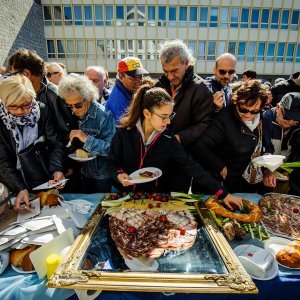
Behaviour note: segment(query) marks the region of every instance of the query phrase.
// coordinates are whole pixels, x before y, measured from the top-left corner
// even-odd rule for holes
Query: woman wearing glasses
[[[7,78],[0,83],[0,181],[8,187],[13,192],[17,194],[15,205],[15,210],[29,209],[29,190],[35,186],[44,183],[44,177],[40,182],[34,181],[33,176],[41,170],[33,169],[30,170],[22,168],[22,162],[20,156],[22,152],[38,142],[45,142],[48,149],[48,169],[46,173],[50,174],[48,179],[60,180],[64,179],[63,171],[63,146],[58,136],[54,127],[54,123],[50,115],[48,108],[43,104],[35,100],[36,95],[31,82],[26,76],[18,74]]]
[[[232,96],[231,105],[219,114],[212,122],[194,147],[193,156],[200,162],[213,174],[222,181],[229,192],[256,192],[258,187],[256,183],[261,182],[263,178],[260,170],[254,170],[250,163],[253,158],[262,155],[262,124],[261,111],[264,107],[268,97],[267,92],[259,82],[255,80],[251,80],[242,84],[240,88],[235,91]]]
[[[69,137],[71,144],[81,142],[76,148],[82,148],[87,152],[96,154],[96,158],[92,160],[82,163],[81,172],[83,183],[83,191],[87,193],[111,192],[111,181],[108,172],[108,163],[107,158],[110,146],[111,140],[115,132],[115,125],[112,113],[103,111],[101,106],[97,101],[98,97],[98,93],[97,89],[89,79],[85,76],[75,74],[71,74],[63,77],[58,86],[58,94],[65,102],[67,106],[77,118],[79,130],[71,130]]]
[[[168,179],[166,175],[168,167],[172,164],[185,173],[191,176],[211,193],[216,195],[223,199],[226,204],[234,203],[241,207],[241,199],[231,195],[207,172],[202,169],[202,167],[187,154],[172,132],[167,127],[175,116],[173,109],[174,103],[168,93],[163,89],[145,84],[139,89],[135,95],[127,113],[121,120],[120,128],[117,131],[113,139],[109,155],[110,174],[113,180],[113,184],[118,190],[127,191],[131,191],[166,192]],[[128,182],[129,176],[132,172],[145,167],[155,167],[162,170],[163,175],[155,181],[143,184],[139,184],[135,186]]]

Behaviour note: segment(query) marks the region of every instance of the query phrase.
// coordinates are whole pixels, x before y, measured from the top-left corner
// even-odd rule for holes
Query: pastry
[[[29,254],[38,248],[38,246],[34,245],[30,245],[23,249],[13,249],[10,253],[10,260],[11,264],[22,269],[24,271],[30,271],[34,270],[34,268],[29,256]]]
[[[59,197],[60,199],[59,193],[58,191],[54,189],[50,189],[50,190],[38,193],[38,194],[34,196],[35,199],[40,198],[40,201],[41,207],[47,206],[52,207],[50,206],[55,206],[59,205]]]
[[[148,171],[145,171],[140,173],[139,172],[139,176],[143,178],[152,178],[156,177],[156,174],[152,172]]]
[[[82,149],[77,149],[75,153],[75,156],[78,158],[87,158],[89,157],[87,152]]]
[[[300,268],[300,241],[293,241],[293,242],[282,248],[276,255],[276,260],[281,264],[290,268]]]

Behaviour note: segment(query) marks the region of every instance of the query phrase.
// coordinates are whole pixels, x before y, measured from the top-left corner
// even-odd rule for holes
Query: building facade
[[[168,0],[164,1],[154,0],[104,0],[42,0],[45,34],[48,60],[61,62],[67,65],[68,71],[81,72],[89,65],[102,65],[110,72],[116,72],[117,61],[128,55],[133,55],[139,57],[147,70],[154,75],[162,72],[158,56],[160,43],[169,39],[183,39],[193,51],[197,60],[195,67],[197,74],[211,74],[215,59],[222,53],[229,52],[235,55],[238,60],[238,74],[249,68],[255,69],[260,76],[271,77],[286,76],[300,70],[299,20],[300,6],[299,0],[186,0]]]

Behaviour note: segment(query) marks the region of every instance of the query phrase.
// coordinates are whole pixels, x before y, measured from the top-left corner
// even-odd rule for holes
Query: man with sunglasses
[[[143,81],[143,76],[149,74],[147,70],[143,66],[141,62],[138,58],[134,57],[126,57],[118,62],[118,71],[115,84],[109,97],[105,105],[106,110],[110,110],[113,114],[117,125],[121,124],[120,123],[120,118],[125,112],[129,106],[132,100],[133,94],[141,85]]]
[[[215,75],[205,78],[211,88],[214,95],[214,100],[213,100],[216,110],[219,111],[230,104],[231,95],[231,91],[230,84],[233,80],[234,76],[236,72],[236,66],[237,60],[232,54],[228,53],[223,53],[217,58],[214,68],[213,66],[213,71]]]
[[[59,83],[63,76],[67,74],[66,71],[59,63],[55,62],[51,62],[46,64],[46,71],[47,69],[46,75],[47,79],[53,84],[57,86],[58,86]]]
[[[300,127],[299,123],[300,119],[300,93],[294,93],[296,92],[284,95],[279,103],[277,103],[276,107],[266,110],[263,116],[263,142],[264,152],[277,155],[282,155],[286,156],[287,161],[300,161]],[[264,178],[264,185],[274,188],[277,186],[276,173],[266,170]],[[300,181],[298,181],[298,189],[300,192]]]

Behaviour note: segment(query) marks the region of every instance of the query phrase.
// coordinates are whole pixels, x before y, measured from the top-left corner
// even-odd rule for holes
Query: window
[[[124,20],[124,6],[116,6],[116,26],[123,26],[125,25]]]
[[[106,26],[114,26],[114,21],[113,10],[113,6],[107,5],[105,7],[105,22]]]
[[[79,5],[74,5],[74,20],[75,20],[74,22],[75,26],[78,26],[83,24],[82,19],[82,7]]]
[[[200,10],[200,27],[207,27],[208,19],[208,8],[206,7],[201,7]]]
[[[137,50],[138,58],[141,59],[145,59],[145,40],[139,40],[137,41],[138,47],[138,52]]]
[[[145,12],[145,6],[137,6],[137,22],[138,26],[145,26],[145,21],[146,17]]]
[[[154,60],[157,58],[155,56],[156,52],[155,40],[148,40],[147,51],[147,59]]]
[[[282,10],[281,20],[281,24],[280,28],[283,29],[288,29],[289,19],[289,12],[290,14],[289,10]]]
[[[54,41],[52,40],[47,40],[47,46],[48,58],[55,58],[55,52]]]
[[[275,43],[270,43],[268,44],[267,55],[267,59],[265,60],[270,61],[274,61],[275,47]]]
[[[100,5],[95,5],[95,25],[98,26],[102,26],[104,25],[103,16],[103,7]]]
[[[296,62],[300,62],[300,44],[298,44],[296,58]]]
[[[117,40],[117,59],[123,59],[125,56],[125,40]]]
[[[43,6],[44,22],[45,26],[51,26],[52,24],[52,19],[51,6]]]
[[[176,26],[176,7],[174,6],[170,6],[169,9],[169,19],[168,26]]]
[[[272,13],[271,24],[271,29],[278,29],[279,15],[279,10],[277,9],[273,9]]]
[[[246,43],[244,42],[239,42],[238,45],[238,60],[243,61],[245,60],[245,53]]]
[[[251,28],[258,28],[259,16],[259,9],[252,9],[251,22]]]
[[[134,26],[135,24],[135,19],[134,6],[126,6],[126,14],[127,26]]]
[[[84,40],[82,39],[76,39],[76,58],[84,58],[85,54],[85,49]]]
[[[265,44],[266,43],[262,42],[258,44],[257,60],[258,61],[264,61],[265,59]]]
[[[107,59],[115,59],[115,44],[114,40],[108,40],[106,41],[107,47],[106,46],[107,51]]]
[[[158,11],[158,26],[166,26],[166,7],[164,6],[159,6]]]
[[[244,9],[243,7],[242,11],[241,22],[241,28],[248,28],[249,26],[249,9]]]
[[[256,42],[249,42],[248,45],[247,60],[248,61],[254,61],[255,51]]]
[[[276,57],[276,61],[283,61],[285,48],[285,43],[278,43],[277,53]]]
[[[228,15],[229,9],[227,8],[221,8],[221,22],[220,27],[228,27]]]
[[[135,51],[135,44],[133,40],[127,40],[127,55],[130,56],[136,56]]]
[[[66,42],[66,48],[67,58],[75,58],[74,40],[70,39],[67,39]]]
[[[291,26],[291,30],[298,30],[299,27],[298,23],[299,25],[299,11],[293,11],[292,15]],[[299,50],[299,45],[298,48]]]
[[[190,9],[189,25],[191,27],[197,27],[197,16],[198,10],[196,6],[191,6]]]
[[[261,24],[260,28],[268,28],[269,16],[270,12],[269,9],[264,9],[262,10],[261,19]]]
[[[295,45],[291,43],[288,43],[287,51],[286,56],[286,61],[290,62],[294,61],[293,60]]]
[[[187,26],[187,7],[185,6],[180,6],[179,11],[179,26]]]
[[[155,10],[155,6],[148,6],[148,26],[155,26],[155,19],[156,21],[155,15],[156,17]]]
[[[57,40],[57,48],[58,58],[65,58],[65,51],[64,40]]]
[[[90,39],[87,39],[86,42],[86,58],[89,59],[95,59],[95,49],[94,40]]]
[[[198,51],[197,60],[204,60],[206,59],[205,55],[206,49],[206,41],[199,41],[198,44]]]
[[[232,28],[236,28],[238,27],[239,19],[239,8],[232,8],[231,10],[231,14],[230,27]]]
[[[217,27],[218,23],[218,8],[216,7],[211,7],[210,12],[210,25],[208,26],[213,27]]]
[[[97,40],[96,43],[96,49],[97,59],[100,60],[104,60],[105,58],[105,47],[104,40]]]
[[[196,41],[194,40],[189,40],[188,43],[188,47],[192,52],[194,55],[196,52]]]
[[[53,6],[54,14],[54,23],[55,25],[60,26],[62,25],[62,21],[61,6]]]
[[[93,24],[92,9],[92,7],[90,6],[84,6],[84,21],[85,19],[84,24],[86,26],[92,26]]]
[[[207,60],[213,60],[214,62],[215,58],[216,42],[210,42],[212,41],[208,42],[208,51]]]
[[[218,56],[226,52],[226,42],[224,41],[219,41],[218,44],[218,54],[217,54]]]
[[[64,6],[64,24],[67,25],[72,25],[72,13],[71,6]]]
[[[228,53],[230,53],[235,56],[236,54],[236,42],[229,42],[228,45]]]

